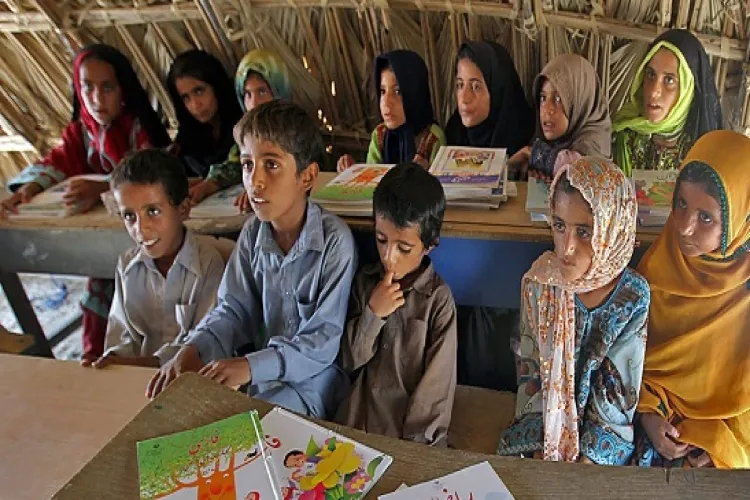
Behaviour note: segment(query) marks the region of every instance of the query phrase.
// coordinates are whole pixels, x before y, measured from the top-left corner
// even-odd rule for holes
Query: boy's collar
[[[183,226],[184,236],[183,244],[177,254],[172,265],[179,264],[195,275],[201,275],[199,259],[197,257],[197,241],[194,234]],[[125,268],[124,274],[128,273],[130,269],[134,267],[135,263],[142,263],[152,271],[159,272],[153,259],[147,255],[143,248],[139,247],[137,254]]]
[[[298,237],[289,254],[298,253],[307,250],[322,252],[324,248],[324,242],[322,216],[321,208],[316,204],[308,200],[305,211],[305,221]],[[259,232],[254,247],[256,251],[260,250],[269,253],[282,253],[274,238],[272,227],[270,222],[261,222]]]
[[[434,280],[435,272],[431,260],[429,256],[425,256],[417,269],[410,274],[414,274],[414,278],[410,285],[404,291],[414,290],[425,295],[430,296],[436,289]],[[385,274],[385,270],[381,262],[377,262],[376,264],[363,268],[362,272],[368,275],[377,276],[379,280],[382,280]]]

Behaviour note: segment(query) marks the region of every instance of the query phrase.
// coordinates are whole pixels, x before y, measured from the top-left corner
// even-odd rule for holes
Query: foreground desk
[[[661,499],[710,498],[750,495],[750,471],[640,469],[633,467],[606,467],[590,465],[557,463],[492,456],[454,450],[437,449],[384,437],[367,434],[331,424],[324,424],[336,431],[392,456],[393,463],[368,497],[374,500],[378,495],[394,491],[401,483],[416,484],[488,459],[516,498],[656,498]],[[188,374],[181,377],[144,409],[66,485],[53,497],[62,500],[75,500],[92,498],[123,499],[138,498],[138,478],[136,445],[138,441],[201,426],[246,410],[257,409],[262,415],[270,409],[269,405],[222,387],[194,374]]]
[[[98,371],[82,368],[76,363],[13,355],[0,355],[0,476],[0,499],[37,500],[50,497],[108,442],[112,437],[146,405],[145,388],[154,370],[130,367],[114,367]]]

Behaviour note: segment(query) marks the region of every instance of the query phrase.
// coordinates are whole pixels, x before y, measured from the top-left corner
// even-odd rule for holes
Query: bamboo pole
[[[333,119],[333,123],[337,125],[340,123],[338,111],[331,94],[331,79],[323,58],[317,39],[310,23],[308,10],[305,9],[300,12],[299,19],[316,64],[320,73],[321,85],[325,102],[328,109],[325,114]]]
[[[352,97],[357,121],[365,122],[366,118],[362,98],[360,94],[355,72],[353,68],[352,56],[343,30],[339,10],[332,9],[331,13],[337,39],[342,55],[345,76],[344,80],[348,88],[347,91]],[[341,124],[337,123],[338,127]]]

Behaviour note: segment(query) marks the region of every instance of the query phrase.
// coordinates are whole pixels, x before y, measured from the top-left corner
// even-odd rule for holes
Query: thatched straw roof
[[[73,51],[96,40],[116,46],[130,57],[162,116],[175,126],[174,112],[163,81],[174,56],[194,46],[215,53],[230,72],[245,51],[259,46],[276,50],[291,68],[295,99],[320,118],[322,127],[332,133],[337,146],[353,146],[351,139],[365,141],[378,119],[371,73],[373,56],[394,48],[412,48],[424,57],[430,70],[434,106],[443,124],[453,110],[453,60],[460,42],[469,39],[495,39],[509,48],[527,90],[543,63],[561,52],[578,52],[590,59],[599,72],[613,111],[619,107],[632,77],[633,66],[643,56],[647,42],[669,27],[684,27],[695,31],[710,54],[730,125],[746,132],[750,126],[746,76],[748,21],[748,4],[739,0],[612,0],[607,2],[570,0],[339,0],[110,0],[0,0],[0,182],[52,147],[70,116],[70,70]]]

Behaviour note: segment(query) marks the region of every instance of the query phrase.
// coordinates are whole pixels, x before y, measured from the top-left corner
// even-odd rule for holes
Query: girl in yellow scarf
[[[649,280],[652,293],[646,359],[639,405],[640,423],[646,434],[638,445],[638,460],[641,465],[683,465],[750,468],[750,257],[747,251],[750,244],[750,139],[732,131],[713,131],[699,139],[686,157],[676,186],[672,213],[662,233],[641,261],[639,271]]]

